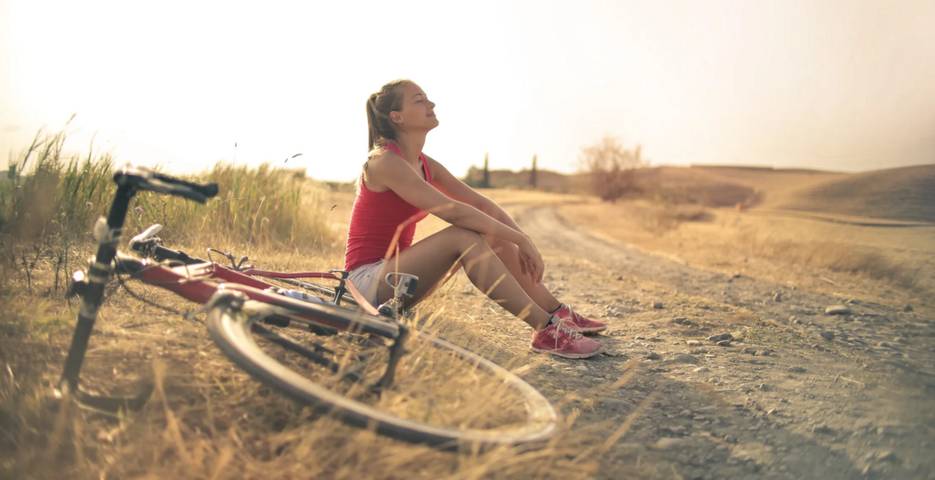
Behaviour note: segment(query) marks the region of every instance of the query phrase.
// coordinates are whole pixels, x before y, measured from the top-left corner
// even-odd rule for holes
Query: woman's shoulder
[[[404,162],[404,160],[397,154],[385,148],[377,147],[369,153],[368,159],[364,164],[363,178],[367,189],[373,192],[383,192],[389,189],[381,183],[381,176],[386,173],[388,169],[398,168],[398,162]]]
[[[366,170],[375,170],[379,171],[384,170],[389,167],[397,166],[401,162],[406,162],[403,158],[394,152],[386,149],[374,149],[369,155],[365,167]]]

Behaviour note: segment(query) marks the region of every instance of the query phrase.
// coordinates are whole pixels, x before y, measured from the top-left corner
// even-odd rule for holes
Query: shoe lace
[[[583,335],[576,329],[567,325],[571,322],[565,319],[559,319],[555,322],[556,330],[556,336],[561,333],[563,333],[573,339],[577,339]]]

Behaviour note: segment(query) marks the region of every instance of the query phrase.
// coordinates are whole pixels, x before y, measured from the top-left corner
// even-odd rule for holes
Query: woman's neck
[[[425,144],[426,132],[420,132],[416,133],[399,133],[395,142],[399,147],[404,159],[413,165],[418,166],[419,157]]]

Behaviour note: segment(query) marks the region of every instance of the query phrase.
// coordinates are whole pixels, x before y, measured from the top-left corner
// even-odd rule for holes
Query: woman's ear
[[[391,111],[390,114],[390,118],[393,123],[397,124],[401,124],[402,122],[402,117],[401,113],[395,111]]]

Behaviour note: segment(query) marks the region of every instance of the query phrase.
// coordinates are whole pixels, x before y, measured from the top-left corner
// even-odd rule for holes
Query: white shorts
[[[376,300],[377,292],[380,280],[378,276],[385,262],[385,258],[372,263],[360,266],[349,272],[348,278],[355,286],[373,306],[377,306]]]

